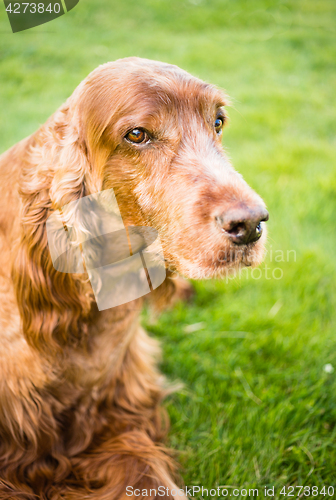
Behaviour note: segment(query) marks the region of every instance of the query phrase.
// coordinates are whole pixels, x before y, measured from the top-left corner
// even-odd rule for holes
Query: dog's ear
[[[92,169],[85,145],[80,136],[78,115],[66,104],[32,138],[27,156],[20,186],[23,208],[20,239],[13,265],[13,278],[25,336],[30,344],[41,350],[57,350],[66,344],[80,342],[85,334],[85,319],[89,314],[93,298],[86,274],[67,274],[56,271],[53,266],[47,240],[46,221],[53,211],[58,210],[64,205],[89,194],[91,190],[96,189],[91,180]]]

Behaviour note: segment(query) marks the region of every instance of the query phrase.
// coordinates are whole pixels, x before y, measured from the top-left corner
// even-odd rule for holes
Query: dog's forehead
[[[227,104],[227,100],[222,92],[214,86],[199,79],[191,75],[185,71],[175,66],[170,65],[156,66],[149,65],[147,69],[133,70],[129,83],[138,95],[147,99],[151,97],[154,105],[161,107],[165,105],[171,105],[177,108],[186,107],[190,108],[194,107],[199,108],[200,106],[203,108],[217,106],[223,106]]]
[[[216,87],[197,78],[175,65],[140,58],[132,57],[105,64],[89,75],[87,83],[95,89],[95,94],[108,95],[111,101],[116,101],[119,107],[131,107],[137,103],[144,102],[148,105],[152,104],[157,109],[169,105],[176,107],[203,107],[224,106],[228,104],[228,99],[225,93]]]

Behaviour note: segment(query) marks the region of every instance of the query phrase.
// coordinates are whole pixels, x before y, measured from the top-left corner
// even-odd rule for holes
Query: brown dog
[[[125,226],[152,226],[159,232],[167,268],[187,277],[216,277],[242,265],[257,265],[262,259],[265,235],[261,223],[268,218],[263,202],[231,166],[221,147],[221,130],[227,118],[223,108],[227,99],[220,91],[175,66],[131,57],[101,66],[87,77],[63,106],[34,134],[0,156],[0,499],[104,499],[108,500],[128,498],[131,491],[147,489],[149,498],[154,498],[158,487],[165,488],[165,498],[174,497],[174,465],[160,442],[166,428],[159,404],[168,390],[156,367],[159,347],[139,326],[139,307],[143,299],[99,312],[86,274],[66,274],[55,270],[51,261],[46,232],[46,219],[56,210],[74,200],[113,187]],[[168,300],[174,281],[168,278],[152,295],[154,300]]]

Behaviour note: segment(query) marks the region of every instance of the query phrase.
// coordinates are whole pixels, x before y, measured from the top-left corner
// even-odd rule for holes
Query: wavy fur
[[[260,199],[232,169],[208,123],[214,110],[225,103],[225,96],[215,88],[192,77],[178,68],[156,62],[132,58],[101,66],[84,80],[65,104],[34,134],[0,156],[0,181],[2,196],[0,205],[0,499],[43,500],[125,499],[127,485],[139,488],[175,487],[176,469],[170,453],[161,444],[168,427],[167,418],[160,404],[170,389],[156,367],[160,354],[158,343],[149,337],[138,323],[143,299],[99,313],[86,274],[66,274],[56,271],[51,262],[46,233],[46,220],[51,213],[68,203],[104,189],[114,188],[125,224],[153,226],[159,230],[169,269],[190,276],[195,268],[204,270],[205,276],[218,275],[218,267],[211,260],[211,251],[230,247],[211,226],[205,213],[217,204],[229,204],[236,198],[258,203]],[[188,295],[190,288],[181,281],[168,279],[151,297],[158,307],[164,306],[174,296]],[[139,126],[151,130],[156,139],[150,146],[136,148],[123,139],[128,130]],[[254,247],[256,263],[261,259],[263,244],[259,242]],[[85,231],[85,221],[77,218],[77,225]],[[67,223],[78,214],[69,213]],[[222,174],[223,182],[213,183]],[[192,193],[189,198],[184,195],[187,189]]]

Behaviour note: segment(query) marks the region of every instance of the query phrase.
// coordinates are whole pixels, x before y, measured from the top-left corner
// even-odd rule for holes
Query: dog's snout
[[[251,243],[258,240],[262,234],[262,229],[261,222],[268,220],[269,216],[268,211],[262,206],[256,206],[252,207],[244,206],[245,207],[233,208],[215,217],[216,221],[234,244],[241,245]]]

